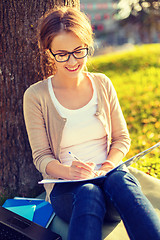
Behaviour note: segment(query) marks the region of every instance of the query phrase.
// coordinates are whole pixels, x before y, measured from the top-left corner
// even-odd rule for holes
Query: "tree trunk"
[[[79,8],[79,0],[18,0],[1,0],[0,3],[0,202],[2,203],[6,198],[15,196],[28,196],[32,197],[44,190],[38,185],[38,181],[41,177],[33,164],[30,148],[24,123],[22,103],[24,91],[32,84],[44,78],[43,74],[39,64],[40,60],[39,52],[36,39],[37,21],[41,16],[45,12],[56,5],[64,5],[73,6]]]

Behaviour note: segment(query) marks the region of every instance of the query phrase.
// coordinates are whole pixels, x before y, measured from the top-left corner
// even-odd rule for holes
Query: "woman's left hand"
[[[96,170],[95,172],[97,176],[104,176],[108,173],[106,171],[102,170]]]
[[[104,162],[99,170],[100,171],[105,171],[107,173],[108,172],[115,167],[113,163],[113,165],[109,162],[111,161],[106,162],[108,161]]]

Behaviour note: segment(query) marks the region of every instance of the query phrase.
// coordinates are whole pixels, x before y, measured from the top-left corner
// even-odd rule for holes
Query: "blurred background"
[[[148,43],[156,43],[160,42],[160,0],[146,0],[148,1],[140,0],[119,0],[121,1],[113,0],[80,0],[80,6],[81,10],[85,12],[91,21],[92,25],[95,35],[95,49],[99,48],[103,48],[107,46],[112,46],[112,48],[106,50],[112,50],[117,46],[130,45]]]

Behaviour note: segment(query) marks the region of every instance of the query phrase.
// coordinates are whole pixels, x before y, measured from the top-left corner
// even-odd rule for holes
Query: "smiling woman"
[[[73,8],[65,8],[54,9],[43,17],[40,25],[39,40],[39,45],[42,51],[46,52],[48,57],[54,66],[54,74],[50,76],[46,79],[30,86],[26,91],[24,95],[24,116],[29,140],[32,150],[34,164],[41,173],[45,179],[50,178],[59,178],[69,180],[84,180],[77,183],[71,181],[65,184],[45,185],[47,196],[46,200],[51,201],[55,212],[62,219],[70,223],[68,237],[69,240],[101,240],[102,228],[103,221],[119,221],[122,219],[129,235],[132,240],[149,239],[160,240],[160,222],[150,202],[146,199],[141,190],[140,185],[133,175],[129,173],[128,169],[119,168],[106,176],[106,173],[120,163],[128,151],[130,146],[130,139],[125,120],[123,116],[115,90],[110,80],[104,74],[98,73],[92,73],[84,71],[86,65],[88,52],[93,48],[92,28],[86,16],[81,12]],[[78,161],[73,159],[69,152],[73,152],[80,160]],[[104,175],[104,178],[88,180],[96,176]]]
[[[39,45],[41,52],[45,52],[48,53],[48,48],[52,53],[52,49],[50,49],[50,46],[53,39],[58,34],[63,31],[68,32],[74,33],[81,41],[84,45],[88,47],[89,49],[90,54],[93,54],[94,50],[93,45],[93,34],[91,25],[88,18],[87,19],[86,15],[79,11],[75,8],[68,8],[62,7],[64,8],[58,8],[53,10],[53,9],[46,13],[41,19],[39,26]],[[50,59],[50,55],[48,54],[47,53],[48,59],[54,70],[55,71],[54,67],[55,67],[53,60],[54,59]]]
[[[73,78],[83,78],[83,74],[82,71],[86,65],[86,57],[88,53],[88,48],[84,48],[86,44],[79,39],[75,34],[75,33],[70,32],[62,31],[56,36],[55,36],[50,45],[50,49],[52,61],[55,61],[55,66],[56,72],[54,77],[59,79],[58,83],[62,78],[63,75],[63,83],[64,81],[64,75],[65,77],[65,83],[69,85]],[[73,82],[76,83],[76,81]],[[68,74],[71,73],[73,74]]]

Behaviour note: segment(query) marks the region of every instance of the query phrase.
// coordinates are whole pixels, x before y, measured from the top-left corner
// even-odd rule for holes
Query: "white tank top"
[[[61,148],[60,155],[60,159],[63,164],[67,165],[71,165],[73,159],[69,152],[71,152],[77,156],[80,159],[85,162],[93,162],[97,165],[95,169],[99,169],[101,165],[107,158],[107,139],[105,130],[101,122],[97,119],[95,115],[97,107],[97,95],[96,88],[92,79],[89,75],[88,76],[92,83],[93,89],[93,95],[91,99],[88,104],[87,104],[81,108],[75,110],[71,110],[66,108],[60,104],[55,95],[54,92],[51,81],[51,78],[48,79],[48,86],[50,95],[53,102],[57,110],[62,117],[67,119],[63,132],[60,146]]]

